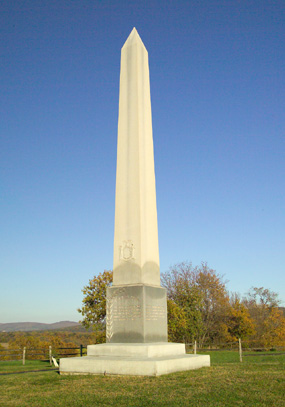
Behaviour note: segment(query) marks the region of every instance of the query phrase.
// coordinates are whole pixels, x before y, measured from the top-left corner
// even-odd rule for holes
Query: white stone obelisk
[[[134,28],[122,48],[121,59],[118,133],[115,215],[113,285],[107,291],[107,318],[106,329],[108,342],[143,343],[167,341],[167,323],[166,290],[160,286],[158,235],[152,126],[148,54],[143,42]]]
[[[158,243],[156,199],[153,149],[148,54],[135,28],[134,28],[123,47],[121,54],[121,62],[117,164],[115,219],[113,287],[107,288],[107,307],[106,335],[107,343],[87,346],[87,356],[60,359],[60,374],[87,374],[146,375],[155,376],[173,372],[194,369],[210,365],[209,355],[185,355],[185,344],[167,343],[167,323],[166,290],[160,286],[159,256]]]
[[[149,76],[148,53],[135,28],[134,28],[123,46],[121,53],[121,62],[119,108],[117,158],[116,191],[114,244],[113,285],[145,284],[156,286],[160,286],[159,256],[154,162],[151,105]]]

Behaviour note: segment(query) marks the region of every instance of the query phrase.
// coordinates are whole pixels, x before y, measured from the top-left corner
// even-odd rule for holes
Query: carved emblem
[[[114,305],[116,298],[116,296],[125,294],[125,288],[120,288],[118,289],[113,291],[113,295],[110,295],[107,299],[107,304],[106,309],[107,313],[106,324],[106,342],[110,342],[114,333],[114,329],[113,325],[114,319]]]
[[[131,240],[127,240],[129,241],[124,241],[122,246],[120,246],[120,259],[126,261],[128,261],[135,258],[134,255],[135,250],[134,245]]]
[[[106,342],[110,342],[113,335],[113,298],[111,297],[112,298],[107,298],[106,304],[107,303],[106,309],[107,313],[106,324]]]

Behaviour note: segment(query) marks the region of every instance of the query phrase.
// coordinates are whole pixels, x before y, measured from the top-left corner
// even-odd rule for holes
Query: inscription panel
[[[121,321],[125,321],[129,320],[133,321],[134,320],[142,317],[142,307],[139,305],[123,305],[119,306],[114,306],[113,311],[113,320],[116,321],[116,320]]]
[[[114,343],[131,343],[162,342],[167,341],[167,320],[166,297],[166,290],[160,287],[142,286],[136,286],[118,287],[114,286],[107,288],[107,310],[106,333],[107,341]]]
[[[116,320],[121,321],[134,320],[142,317],[142,306],[140,301],[138,297],[133,295],[128,295],[125,289],[117,289],[109,299],[110,305],[112,308],[112,317],[114,321]]]
[[[147,305],[146,308],[146,320],[153,321],[155,321],[161,319],[165,319],[166,309],[164,306],[154,305]]]

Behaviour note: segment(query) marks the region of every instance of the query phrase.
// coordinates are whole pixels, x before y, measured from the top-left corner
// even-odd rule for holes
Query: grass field
[[[211,406],[260,406],[285,407],[285,355],[278,355],[270,354],[263,356],[254,356],[244,357],[244,361],[240,364],[238,352],[224,352],[211,352],[211,367],[198,370],[172,374],[159,377],[90,376],[60,376],[56,371],[36,372],[0,376],[0,407],[23,406],[36,407],[49,406],[66,407],[121,406],[135,407],[140,406]],[[50,369],[48,362],[28,361],[24,367],[18,362],[0,362],[0,373],[27,370]]]

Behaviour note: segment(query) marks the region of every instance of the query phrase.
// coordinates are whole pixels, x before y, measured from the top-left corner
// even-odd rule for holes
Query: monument
[[[148,57],[148,52],[134,27],[122,49],[121,59],[118,134],[115,217],[113,283],[107,290],[106,344],[88,346],[86,357],[66,358],[60,360],[60,374],[98,374],[157,375],[198,368],[211,365],[209,355],[185,355],[185,344],[167,343],[167,313],[166,290],[160,286],[160,276],[157,219],[151,108]]]

